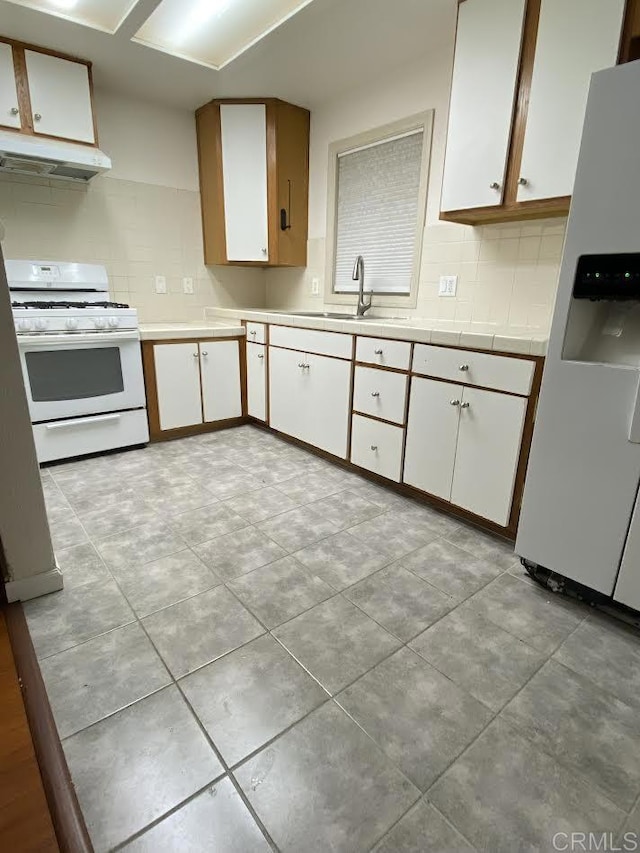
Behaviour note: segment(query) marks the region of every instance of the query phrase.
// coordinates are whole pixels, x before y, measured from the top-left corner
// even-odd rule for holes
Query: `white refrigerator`
[[[597,73],[592,80],[559,281],[559,285],[524,494],[516,550],[529,564],[549,570],[640,611],[640,508],[638,501],[640,470],[640,61]]]

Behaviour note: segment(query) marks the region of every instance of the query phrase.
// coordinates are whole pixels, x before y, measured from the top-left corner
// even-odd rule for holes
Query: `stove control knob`
[[[78,328],[79,322],[77,318],[68,318],[66,321],[66,328],[69,330],[75,330]]]
[[[109,327],[114,329],[118,328],[118,327],[120,323],[120,318],[113,316],[108,319],[108,323]]]
[[[35,322],[36,329],[39,331],[44,331],[48,328],[49,322],[46,318],[38,318]]]
[[[28,319],[20,319],[17,324],[18,331],[28,331],[32,329],[32,321]]]
[[[101,317],[94,319],[94,325],[96,329],[105,329],[106,327],[106,319],[102,317]]]

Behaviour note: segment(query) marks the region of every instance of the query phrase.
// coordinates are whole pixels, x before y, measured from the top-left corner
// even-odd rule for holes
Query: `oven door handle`
[[[19,345],[24,348],[43,347],[72,347],[77,344],[136,341],[140,339],[137,331],[117,332],[79,334],[58,334],[18,335]]]
[[[46,431],[52,431],[62,429],[72,428],[78,426],[83,426],[120,420],[121,415],[117,413],[102,415],[81,418],[75,418],[70,420],[53,422],[46,424]]]

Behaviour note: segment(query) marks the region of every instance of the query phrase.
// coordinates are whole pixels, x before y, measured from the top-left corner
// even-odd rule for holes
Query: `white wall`
[[[104,263],[109,274],[113,298],[136,307],[142,322],[196,320],[202,317],[204,306],[264,306],[266,281],[261,270],[204,266],[203,257],[195,125],[193,112],[154,105],[113,94],[96,91],[96,108],[100,146],[112,158],[113,170],[85,185],[0,174],[0,219],[6,224],[5,257]],[[167,294],[155,294],[155,275],[166,276]],[[194,279],[194,294],[183,294],[182,277]]]
[[[320,278],[320,294],[324,290],[328,147],[332,143],[432,108],[435,112],[427,210],[417,304],[416,309],[394,309],[393,313],[410,314],[445,323],[488,324],[513,331],[548,333],[554,301],[565,227],[564,219],[486,226],[477,228],[439,222],[439,211],[454,44],[455,12],[454,3],[448,30],[444,32],[438,48],[419,62],[404,67],[358,90],[345,92],[340,98],[327,103],[312,111],[310,153],[309,263],[306,270],[267,270],[267,306],[276,309],[319,309],[325,298],[311,296],[312,278]],[[438,298],[439,275],[459,275],[458,294],[455,298]]]

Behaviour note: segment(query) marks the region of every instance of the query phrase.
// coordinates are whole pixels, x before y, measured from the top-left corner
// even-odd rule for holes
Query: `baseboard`
[[[63,589],[63,576],[61,571],[57,568],[48,571],[40,573],[29,577],[8,582],[5,585],[6,596],[9,603],[28,600],[53,592]]]

